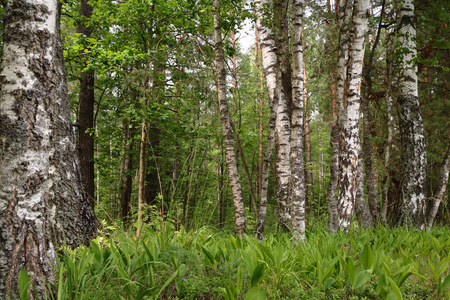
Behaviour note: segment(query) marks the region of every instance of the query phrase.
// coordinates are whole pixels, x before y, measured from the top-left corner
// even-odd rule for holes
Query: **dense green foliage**
[[[262,242],[251,236],[245,236],[242,240],[234,235],[207,228],[187,232],[183,229],[175,232],[171,224],[166,223],[153,226],[146,226],[140,240],[133,235],[113,227],[110,235],[103,235],[92,241],[90,249],[84,247],[74,250],[62,249],[59,265],[56,299],[268,299],[450,299],[450,231],[446,228],[436,228],[429,232],[398,229],[363,230],[355,228],[349,233],[328,234],[320,223],[307,232],[306,244],[294,246],[288,234],[269,235]],[[22,284],[26,284],[27,278],[23,275]]]

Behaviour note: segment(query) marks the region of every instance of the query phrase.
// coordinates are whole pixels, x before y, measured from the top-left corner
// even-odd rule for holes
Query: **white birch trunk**
[[[276,92],[279,93],[279,99],[276,120],[276,144],[275,151],[276,155],[275,172],[277,184],[276,185],[276,197],[278,208],[278,221],[280,228],[286,231],[290,230],[291,222],[291,210],[290,187],[291,174],[290,161],[290,144],[291,128],[290,111],[292,93],[290,67],[289,38],[286,29],[287,24],[286,13],[288,4],[288,0],[274,0],[274,19],[276,28],[275,43],[277,50],[278,58],[276,70],[277,70],[277,81]]]
[[[257,32],[260,50],[261,50],[262,62],[266,83],[270,106],[270,112],[267,139],[267,144],[264,156],[261,178],[260,205],[256,231],[259,238],[262,238],[264,231],[264,227],[267,211],[267,197],[270,163],[274,141],[276,115],[279,95],[276,93],[277,81],[276,64],[277,66],[277,58],[274,35],[271,29],[267,24],[268,20],[264,20],[265,16],[264,9],[268,7],[269,3],[268,0],[255,0],[255,5],[257,20]]]
[[[292,64],[293,68],[292,77],[292,100],[293,104],[291,122],[291,170],[292,174],[291,181],[292,205],[291,205],[293,240],[295,244],[299,241],[305,242],[305,211],[306,193],[305,176],[303,152],[303,105],[304,101],[303,84],[304,79],[303,60],[302,29],[303,8],[300,0],[293,0],[292,7]]]
[[[417,66],[413,60],[417,56],[416,43],[416,30],[414,24],[414,9],[413,0],[405,0],[402,5],[398,14],[399,30],[399,42],[402,49],[407,49],[401,55],[400,80],[398,102],[400,107],[399,118],[399,123],[401,138],[401,165],[400,202],[402,205],[402,225],[411,225],[423,229],[425,224],[426,202],[425,187],[427,174],[426,170],[427,164],[426,149],[423,122],[420,111],[418,95],[418,89]]]
[[[54,272],[58,247],[64,245],[74,247],[88,243],[89,238],[95,234],[98,224],[88,197],[83,191],[83,184],[81,180],[72,129],[65,77],[59,27],[60,2],[56,0],[9,0],[6,9],[4,21],[4,46],[0,76],[1,82],[0,105],[0,281],[0,299],[19,299],[17,276],[21,269],[25,268],[31,279],[29,294],[30,299],[35,299],[35,294],[31,292],[31,285],[42,300],[48,288],[47,283],[55,283]]]
[[[337,95],[336,104],[338,112],[338,117],[335,124],[332,129],[330,138],[331,152],[330,179],[327,192],[329,220],[328,230],[335,233],[339,225],[339,221],[338,204],[336,198],[336,193],[338,189],[339,171],[339,166],[340,138],[341,124],[345,117],[343,104],[345,92],[345,85],[347,73],[348,50],[350,38],[350,31],[349,27],[351,14],[353,6],[353,2],[350,0],[339,0],[339,14],[338,23],[340,28],[339,39],[338,73],[336,83],[336,93]]]
[[[221,28],[220,23],[220,0],[214,0],[214,27],[215,49],[215,59],[217,78],[218,95],[220,115],[225,145],[225,157],[229,175],[233,198],[234,206],[236,232],[241,238],[246,231],[246,228],[244,214],[244,203],[239,179],[233,142],[233,137],[230,122],[226,91],[226,73],[224,63]]]
[[[356,197],[359,152],[361,151],[361,146],[359,134],[359,126],[360,92],[363,62],[364,55],[365,39],[368,28],[369,4],[369,0],[356,0],[354,6],[350,48],[346,84],[348,87],[343,101],[344,117],[341,121],[342,126],[341,128],[340,163],[339,196],[338,202],[339,218],[340,229],[348,232],[354,212]]]

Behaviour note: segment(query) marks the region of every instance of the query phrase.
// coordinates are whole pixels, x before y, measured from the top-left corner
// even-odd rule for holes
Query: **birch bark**
[[[350,29],[349,31],[350,20],[353,4],[352,0],[340,0],[339,3],[338,17],[339,31],[339,45],[338,68],[336,84],[336,104],[338,113],[337,120],[332,129],[330,138],[331,152],[330,179],[327,194],[328,203],[329,223],[328,228],[330,232],[336,232],[339,225],[339,221],[338,204],[336,198],[338,188],[339,172],[340,133],[342,120],[345,118],[344,113],[344,108],[343,103],[345,94],[345,84],[347,71],[348,51],[350,36]]]
[[[339,185],[339,197],[338,201],[339,219],[340,228],[344,231],[348,231],[354,211],[356,196],[358,169],[359,152],[361,151],[361,146],[359,134],[360,91],[365,43],[365,39],[368,28],[369,4],[369,0],[355,0],[353,12],[353,16],[351,36],[351,42],[349,52],[349,58],[346,83],[348,87],[343,102],[344,113],[342,114],[341,125],[341,139],[339,165],[340,174]]]
[[[277,58],[274,35],[272,30],[267,24],[268,22],[265,11],[268,8],[269,4],[268,0],[255,0],[255,5],[257,20],[257,32],[262,60],[262,64],[264,72],[270,107],[270,112],[267,137],[267,145],[265,150],[261,176],[260,205],[256,231],[259,238],[262,238],[264,231],[264,227],[267,211],[267,197],[270,162],[274,143],[275,123],[276,119],[279,94],[276,92],[277,86],[277,73],[276,68],[277,62]]]
[[[400,170],[401,174],[400,191],[400,199],[402,214],[401,221],[403,225],[411,225],[423,229],[425,224],[426,202],[425,188],[427,172],[427,162],[425,140],[423,122],[421,115],[418,96],[418,89],[417,66],[413,60],[416,56],[417,52],[416,47],[416,31],[414,23],[415,18],[413,0],[405,0],[402,5],[398,14],[399,32],[399,42],[401,46],[401,59],[400,72],[399,95],[397,99],[399,106],[399,123],[401,139],[401,161]]]
[[[304,242],[305,238],[305,208],[306,192],[303,147],[303,103],[304,99],[303,88],[304,73],[303,64],[302,25],[303,11],[302,2],[299,0],[293,0],[292,5],[292,63],[293,67],[292,78],[292,104],[291,133],[290,140],[291,146],[290,159],[292,176],[291,181],[292,205],[291,205],[293,240],[296,244],[300,241]]]
[[[0,281],[0,299],[18,299],[18,274],[24,267],[30,276],[31,285],[42,300],[48,288],[47,283],[54,283],[54,269],[56,262],[57,248],[62,245],[73,247],[88,243],[89,239],[94,235],[99,225],[81,180],[70,115],[59,26],[60,2],[56,0],[9,0],[6,9],[4,21],[4,46],[0,76],[1,82],[0,105]],[[29,290],[29,299],[34,299],[35,295]]]
[[[290,56],[288,47],[289,43],[287,31],[286,17],[288,1],[284,0],[276,0],[274,3],[275,20],[277,25],[275,39],[278,57],[277,70],[277,91],[279,94],[276,121],[276,145],[275,149],[276,156],[275,171],[277,183],[276,188],[276,196],[279,217],[278,222],[280,227],[286,231],[289,230],[291,223],[291,213],[290,184],[291,177],[290,154],[291,121],[290,110],[292,102],[291,96],[292,94],[290,62]]]
[[[233,198],[234,205],[235,221],[236,232],[238,236],[242,237],[246,230],[244,214],[244,203],[239,178],[233,142],[233,137],[230,122],[226,91],[226,73],[224,63],[224,59],[222,41],[222,36],[220,22],[220,0],[214,0],[214,28],[215,50],[215,61],[217,77],[218,96],[221,122],[225,145],[225,157],[229,175]]]

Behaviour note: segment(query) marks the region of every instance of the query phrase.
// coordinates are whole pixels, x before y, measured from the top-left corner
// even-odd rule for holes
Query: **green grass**
[[[431,231],[409,231],[402,229],[355,230],[349,233],[329,234],[320,226],[308,231],[305,245],[292,245],[290,234],[270,235],[260,242],[252,236],[245,236],[242,240],[233,235],[206,228],[191,232],[179,231],[156,232],[149,227],[144,229],[140,239],[135,236],[118,230],[112,231],[108,237],[102,236],[91,242],[91,247],[65,251],[61,256],[55,289],[57,293],[55,299],[255,299],[450,299],[450,271],[449,267],[450,237],[448,228],[435,228]],[[22,273],[22,285],[26,286],[27,275]]]

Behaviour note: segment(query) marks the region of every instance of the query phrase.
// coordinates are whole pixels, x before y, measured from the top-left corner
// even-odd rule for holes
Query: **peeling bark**
[[[224,58],[222,42],[222,36],[220,22],[220,0],[214,0],[214,28],[215,50],[215,61],[217,76],[217,88],[219,104],[220,115],[225,145],[225,155],[233,197],[235,217],[235,222],[236,232],[238,236],[242,237],[246,230],[244,214],[244,203],[238,173],[232,134],[226,92],[226,73],[224,63]]]
[[[75,247],[89,243],[89,239],[94,236],[99,225],[81,180],[70,116],[59,27],[60,2],[55,0],[9,0],[6,8],[4,20],[4,49],[0,74],[1,84],[0,111],[0,298],[18,299],[18,274],[23,267],[27,271],[37,294],[43,300],[47,284],[55,282],[53,271],[56,263],[57,247],[64,245]],[[34,299],[35,295],[29,290],[29,299]]]

